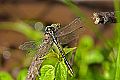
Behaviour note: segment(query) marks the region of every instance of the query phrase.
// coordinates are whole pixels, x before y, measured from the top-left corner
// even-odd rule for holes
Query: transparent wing
[[[83,31],[85,30],[83,29],[77,29],[77,30],[71,33],[64,36],[62,36],[58,37],[58,42],[59,40],[60,44],[66,44],[70,43],[70,42],[75,40],[79,38],[77,37],[80,37],[81,36]]]
[[[38,50],[32,61],[31,65],[30,65],[27,77],[27,80],[34,80],[39,73],[38,71],[39,71],[41,64],[43,61],[41,58],[46,55],[51,47],[52,42],[50,39],[46,41],[45,39],[41,45],[40,45]]]
[[[81,22],[79,17],[77,18],[71,22],[71,23],[64,27],[60,29],[56,32],[56,34],[58,37],[66,35],[71,33],[77,29],[81,27],[82,28],[81,24],[80,26]]]
[[[81,33],[85,30],[84,24],[80,21],[80,18],[76,18],[76,19],[66,26],[58,30],[56,33],[58,40],[61,44],[66,44],[74,40],[74,39],[79,37]]]
[[[20,45],[19,48],[19,49],[27,51],[31,50],[35,50],[38,49],[41,42],[42,41],[29,41],[27,42],[26,42]]]
[[[38,49],[41,42],[42,41],[38,40],[36,41],[30,41],[26,42],[19,46],[19,49],[27,51],[31,50],[35,50]],[[41,32],[43,28],[43,24],[40,22],[36,22],[34,26],[35,30]]]

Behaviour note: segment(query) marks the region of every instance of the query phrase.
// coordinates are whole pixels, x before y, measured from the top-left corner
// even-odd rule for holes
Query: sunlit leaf
[[[58,80],[67,80],[67,68],[64,62],[62,61],[63,62],[58,62],[58,64],[56,64],[55,73],[55,79]]]
[[[56,58],[50,57],[52,58],[47,58],[43,61],[42,66],[46,65],[50,65],[55,66],[56,64],[59,60]]]
[[[65,48],[63,49],[66,54],[71,52],[75,50],[77,48],[75,47],[71,48]]]
[[[44,58],[58,58],[59,54],[58,56],[58,53],[55,53],[52,49],[48,54],[43,57]]]
[[[54,71],[55,73],[55,68],[51,65],[45,65],[41,68],[40,73],[41,73],[40,80],[54,80],[55,76]]]

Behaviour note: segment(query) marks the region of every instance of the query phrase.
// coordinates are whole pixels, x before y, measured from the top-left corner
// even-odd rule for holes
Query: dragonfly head
[[[45,33],[49,34],[53,34],[60,28],[60,24],[52,24],[51,26],[47,26],[45,29]]]
[[[60,24],[58,23],[56,24],[52,24],[51,27],[55,27],[54,28],[56,32],[60,27]]]

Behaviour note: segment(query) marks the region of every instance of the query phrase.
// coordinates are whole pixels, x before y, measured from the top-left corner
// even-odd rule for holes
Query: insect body
[[[113,12],[94,12],[93,15],[93,20],[95,20],[95,22],[93,23],[98,24],[104,24],[111,23],[115,23],[116,21],[115,13]]]
[[[51,47],[53,43],[56,45],[59,51],[59,52],[62,56],[62,58],[63,58],[66,65],[72,74],[73,74],[73,71],[71,66],[67,60],[65,56],[65,53],[62,47],[61,48],[61,44],[65,44],[69,42],[81,34],[78,33],[83,30],[83,26],[82,23],[81,23],[79,18],[77,18],[68,25],[60,29],[60,24],[52,24],[51,26],[47,26],[45,29],[45,32],[43,41],[41,45],[36,45],[36,43],[35,43],[36,41],[31,41],[23,43],[25,44],[20,45],[20,47],[19,48],[23,50],[31,49],[35,49],[36,51],[36,52],[35,56],[34,56],[31,64],[28,71],[27,80],[35,80],[36,76],[39,75],[39,72],[41,64],[43,60],[43,58],[41,57],[45,56]]]

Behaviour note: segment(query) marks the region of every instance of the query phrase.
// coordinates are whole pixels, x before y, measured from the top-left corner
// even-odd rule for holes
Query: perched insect
[[[83,25],[80,20],[80,18],[77,18],[68,25],[62,28],[60,28],[60,24],[52,24],[51,26],[47,26],[45,29],[44,39],[43,40],[42,44],[38,45],[34,44],[37,42],[35,41],[31,41],[23,43],[25,44],[20,45],[20,47],[19,48],[23,50],[32,49],[36,49],[36,53],[29,68],[27,79],[28,80],[35,80],[36,76],[39,74],[39,70],[42,62],[43,61],[42,57],[45,56],[51,47],[53,43],[56,45],[62,57],[63,58],[66,65],[72,74],[73,74],[73,71],[71,66],[67,60],[65,56],[65,53],[62,47],[61,48],[61,44],[66,44],[70,42],[76,38],[78,35],[78,38],[80,34],[79,33],[84,30]]]
[[[101,24],[114,23],[116,22],[115,12],[97,12],[99,13],[95,12],[93,14],[93,20],[95,20],[95,22],[93,23],[97,24]]]

